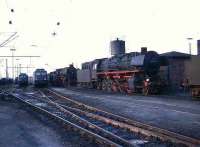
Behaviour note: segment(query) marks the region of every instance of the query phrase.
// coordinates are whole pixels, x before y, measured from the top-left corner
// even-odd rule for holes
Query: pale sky
[[[44,67],[49,71],[58,68],[67,66],[73,62],[75,66],[80,67],[82,62],[89,61],[97,58],[110,57],[109,41],[118,37],[126,41],[126,52],[139,51],[141,46],[147,46],[149,50],[154,50],[160,53],[171,51],[173,50],[188,53],[188,42],[186,38],[190,37],[194,38],[192,54],[196,54],[196,40],[200,38],[200,0],[0,0],[0,32],[18,32],[19,38],[7,45],[16,47],[15,55],[41,55],[40,59],[32,59],[32,64],[36,67]],[[30,65],[29,59],[19,59],[16,64],[20,63],[24,66]],[[9,47],[1,48],[1,55],[11,55]],[[4,68],[5,70],[5,60],[0,60],[1,76],[5,75]],[[0,43],[7,37],[0,35]],[[52,35],[53,31],[58,34],[54,37]],[[13,23],[12,25],[8,24],[10,19]],[[56,25],[57,22],[61,22],[59,26]],[[9,10],[14,9],[14,14]],[[9,66],[11,66],[11,62],[9,59]]]

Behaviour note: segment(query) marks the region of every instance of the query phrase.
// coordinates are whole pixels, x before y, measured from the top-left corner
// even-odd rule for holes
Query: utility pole
[[[9,43],[19,37],[19,35],[17,35],[17,32],[7,32],[8,33],[12,33],[11,34],[7,39],[0,43],[0,47],[5,47],[5,45],[9,44]],[[15,49],[14,48],[9,50],[13,51],[12,52],[12,66],[14,67],[14,53]],[[12,70],[12,75],[14,81],[14,68]],[[6,77],[8,78],[8,73],[7,72],[8,72],[6,68]],[[5,34],[7,33],[6,32],[1,32],[1,34]],[[7,63],[7,58],[6,60],[6,65]],[[7,69],[7,64],[6,67]]]
[[[16,75],[18,78],[19,74],[19,60],[21,60],[17,58],[16,61]]]
[[[16,49],[12,48],[14,49],[10,49],[10,50],[12,53],[12,68],[13,66],[12,71],[12,77],[14,81],[14,51],[16,51]]]
[[[16,77],[20,76],[19,75],[19,68],[17,63],[16,68]]]
[[[192,38],[187,38],[189,45],[189,53],[191,56],[192,52],[192,46],[191,41],[194,39]]]
[[[6,78],[8,79],[9,78],[8,71],[8,62],[6,58]]]
[[[28,73],[28,68],[29,66],[27,64],[27,75]]]
[[[12,58],[12,67],[8,67],[11,68],[12,68],[12,77],[14,80],[14,75],[15,67],[14,62],[14,58],[26,58],[30,58],[30,62],[31,60],[31,58],[39,58],[41,56],[28,56],[30,55],[26,56],[14,56],[14,53],[15,49],[9,49],[12,51],[12,55],[10,56],[0,56],[0,58]],[[21,65],[20,63],[18,69],[19,67],[19,73],[21,73],[21,69],[25,67],[21,67]],[[34,67],[28,67],[30,66],[24,68],[28,69],[32,69]],[[21,59],[17,59],[19,60]]]
[[[19,74],[21,74],[21,64],[19,64]]]

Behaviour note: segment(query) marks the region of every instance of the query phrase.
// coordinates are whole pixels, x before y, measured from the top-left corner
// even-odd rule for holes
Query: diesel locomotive
[[[43,87],[48,85],[47,71],[44,69],[36,69],[33,74],[33,83],[35,87]]]
[[[18,82],[19,86],[28,86],[28,75],[24,73],[20,73],[19,77],[18,78]]]

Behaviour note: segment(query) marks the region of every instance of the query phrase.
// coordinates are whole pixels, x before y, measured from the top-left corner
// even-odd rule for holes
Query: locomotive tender
[[[154,51],[147,51],[146,47],[141,48],[141,53],[137,52],[125,53],[125,42],[117,39],[111,42],[111,50],[113,57],[109,58],[96,59],[90,62],[86,62],[82,64],[82,69],[77,71],[77,80],[79,85],[108,91],[123,92],[143,92],[144,94],[153,93],[157,93],[160,91],[161,83],[159,73],[161,63],[159,54]]]

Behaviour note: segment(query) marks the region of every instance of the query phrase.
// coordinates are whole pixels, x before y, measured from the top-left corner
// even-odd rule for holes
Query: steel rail
[[[106,116],[112,120],[110,121],[116,120],[114,121],[121,122],[117,124],[123,125],[125,124],[129,129],[136,132],[141,133],[148,136],[152,136],[160,138],[160,139],[165,141],[169,140],[175,143],[179,143],[184,144],[188,146],[195,147],[198,145],[200,145],[200,140],[183,135],[173,132],[167,130],[152,126],[139,122],[123,117],[115,114],[98,109],[87,105],[71,99],[56,91],[50,89],[46,89],[48,92],[56,96],[71,102],[75,104],[85,108],[92,112],[97,112],[101,114],[105,117]]]
[[[54,105],[58,108],[65,113],[69,114],[78,121],[82,122],[83,125],[86,124],[86,126],[90,128],[94,128],[94,130],[98,132],[100,136],[104,137],[114,142],[116,142],[120,144],[121,145],[126,146],[130,147],[128,146],[134,146],[134,144],[133,144],[127,140],[124,139],[117,135],[113,134],[113,133],[102,128],[90,122],[85,119],[82,118],[74,113],[70,111],[69,111],[59,104],[55,102],[48,98],[48,96],[46,96],[41,90],[40,92],[44,99],[45,97],[50,103]]]
[[[13,97],[19,102],[24,104],[29,107],[33,110],[37,112],[45,115],[49,117],[59,123],[61,123],[64,128],[69,129],[73,131],[78,132],[81,136],[85,136],[89,138],[91,140],[95,140],[95,142],[101,145],[111,147],[121,147],[120,145],[113,142],[108,139],[105,138],[86,129],[75,124],[52,113],[44,109],[32,104],[29,102],[22,99],[19,95],[13,94],[12,93],[12,97]]]
[[[139,145],[136,143],[140,141],[141,144],[143,144],[147,143],[149,139],[146,138],[148,137],[140,134],[137,134],[135,133],[136,131],[131,130],[131,126],[125,124],[117,121],[115,121],[106,117],[101,116],[96,114],[94,114],[90,112],[85,111],[77,108],[73,108],[73,106],[69,106],[62,104],[58,103],[60,102],[55,102],[56,100],[55,101],[51,100],[52,96],[51,98],[46,95],[44,96],[49,98],[47,99],[49,99],[55,103],[63,108],[64,108],[76,115],[80,116],[81,118],[80,114],[89,118],[92,118],[94,120],[100,121],[108,125],[109,126],[113,126],[113,128],[115,128],[123,130],[127,132],[127,134],[136,134],[138,137],[138,139],[134,138],[130,139],[130,138],[126,141],[129,142],[134,145]],[[146,139],[141,139],[141,138],[145,138]],[[135,144],[134,142],[135,140]]]

